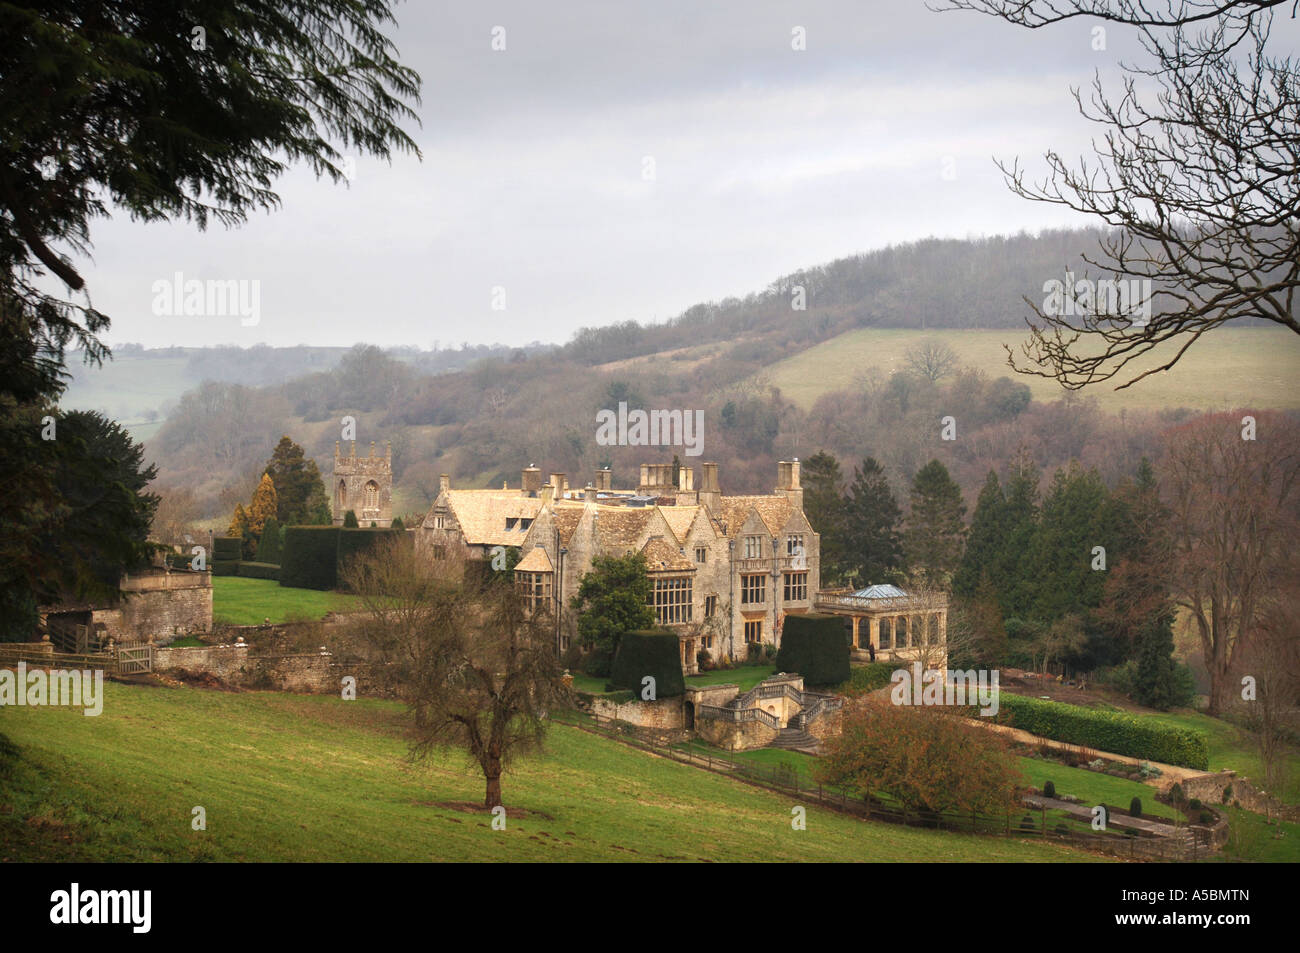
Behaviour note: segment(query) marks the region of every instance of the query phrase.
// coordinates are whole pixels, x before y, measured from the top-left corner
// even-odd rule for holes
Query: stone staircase
[[[808,752],[816,751],[820,743],[818,739],[804,730],[793,727],[787,727],[780,730],[776,738],[766,746],[769,747]]]

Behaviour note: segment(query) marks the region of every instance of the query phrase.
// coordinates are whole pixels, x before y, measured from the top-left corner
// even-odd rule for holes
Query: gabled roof
[[[486,490],[446,490],[447,503],[459,524],[466,542],[471,545],[501,545],[512,546],[522,544],[527,531],[519,527],[511,531],[506,530],[506,519],[535,519],[543,502],[538,498],[522,496],[518,491]]]
[[[515,572],[553,572],[553,566],[545,549],[539,546],[530,550],[515,567]]]
[[[703,508],[697,505],[660,506],[660,512],[679,542],[685,541]]]
[[[552,508],[552,516],[555,528],[559,535],[561,545],[567,545],[571,540],[581,520],[584,510],[584,505],[562,504],[557,503]]]
[[[783,496],[764,495],[762,496],[723,496],[721,502],[721,513],[716,515],[727,525],[727,535],[734,536],[739,532],[750,512],[756,510],[769,532],[776,535],[789,521],[793,507],[789,500]]]
[[[655,512],[655,508],[600,507],[596,514],[596,530],[598,547],[603,552],[613,554],[624,553],[635,549],[641,538],[647,525]]]
[[[687,572],[695,570],[695,566],[692,562],[679,552],[678,548],[662,538],[651,538],[640,551],[646,557],[648,572]]]

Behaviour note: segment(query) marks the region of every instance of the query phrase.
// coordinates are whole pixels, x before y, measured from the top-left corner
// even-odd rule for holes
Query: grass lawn
[[[258,625],[268,618],[274,623],[320,619],[328,612],[347,611],[356,607],[356,597],[339,593],[287,587],[281,587],[277,581],[229,576],[213,576],[213,622],[237,625]]]
[[[1144,816],[1174,821],[1179,817],[1170,807],[1155,800],[1156,788],[1142,783],[1030,757],[1017,758],[1021,772],[1031,785],[1041,792],[1044,782],[1052,779],[1057,793],[1081,798],[1085,807],[1089,807],[1104,803],[1127,810],[1134,795],[1141,799]]]
[[[1140,386],[1117,391],[1103,384],[1082,392],[1097,399],[1100,409],[1114,413],[1122,409],[1157,410],[1182,406],[1202,410],[1244,407],[1292,408],[1300,405],[1300,391],[1294,387],[1295,370],[1300,359],[1300,339],[1283,328],[1221,328],[1199,340],[1171,370],[1144,380]],[[1035,402],[1061,399],[1063,391],[1053,380],[1017,374],[1007,366],[1004,342],[1017,351],[1029,333],[1023,328],[999,330],[962,330],[862,329],[849,331],[767,367],[762,375],[788,398],[807,410],[824,392],[853,387],[855,377],[873,367],[887,375],[904,368],[906,351],[925,339],[940,339],[958,354],[959,363],[983,369],[992,379],[1004,375],[1029,386]],[[1169,342],[1142,358],[1140,368],[1158,365],[1160,359],[1177,351],[1177,342]]]
[[[606,694],[605,686],[608,682],[608,678],[591,676],[575,672],[571,674],[573,679],[573,689],[577,692],[589,694]]]
[[[1228,769],[1250,779],[1256,787],[1262,787],[1263,770],[1258,754],[1245,734],[1229,722],[1198,712],[1181,711],[1170,713],[1156,713],[1143,716],[1174,726],[1199,730],[1205,733],[1208,737],[1210,770],[1217,771]],[[1285,786],[1281,792],[1272,792],[1287,804],[1300,804],[1300,752],[1293,749],[1289,752]]]
[[[775,665],[760,665],[744,666],[728,670],[718,670],[687,677],[685,681],[687,685],[697,687],[724,684],[737,684],[743,693],[776,672]]]
[[[175,861],[397,861],[662,860],[1087,861],[1099,859],[1052,844],[933,832],[865,822],[808,806],[807,831],[791,829],[791,799],[642,752],[572,727],[552,726],[544,752],[518,761],[502,781],[507,807],[532,812],[493,832],[483,809],[459,810],[437,802],[482,802],[483,784],[456,753],[410,764],[402,731],[407,715],[398,703],[264,692],[237,693],[106,683],[103,715],[91,719],[64,708],[5,708],[0,726],[20,755],[0,760],[7,782],[0,792],[0,860]],[[207,830],[190,829],[194,806],[206,808]]]
[[[1300,824],[1283,821],[1275,821],[1271,824],[1261,815],[1239,808],[1215,806],[1216,810],[1226,812],[1229,820],[1229,840],[1219,855],[1222,860],[1246,860],[1260,862],[1300,862]]]

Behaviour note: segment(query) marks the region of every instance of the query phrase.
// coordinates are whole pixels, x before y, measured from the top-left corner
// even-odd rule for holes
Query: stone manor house
[[[491,559],[497,547],[517,547],[521,557],[514,570],[518,585],[535,608],[546,607],[557,616],[571,612],[569,605],[595,556],[620,556],[638,551],[645,556],[653,588],[652,602],[657,623],[679,633],[683,669],[688,675],[697,671],[697,653],[704,648],[714,657],[746,658],[749,644],[778,645],[785,615],[811,612],[820,581],[819,538],[804,515],[799,461],[780,462],[775,489],[767,495],[724,496],[716,464],[704,463],[697,483],[694,469],[681,466],[675,478],[670,464],[642,464],[636,488],[613,489],[610,470],[599,470],[583,489],[571,489],[565,473],[552,473],[546,483],[536,465],[523,469],[519,488],[457,490],[443,474],[440,490],[415,537],[420,549],[436,557],[458,550],[469,558]],[[568,649],[564,625],[557,625],[557,649]]]
[[[567,650],[570,604],[594,557],[643,553],[648,564],[656,622],[678,633],[684,672],[696,673],[698,651],[707,650],[713,658],[746,659],[751,644],[779,646],[784,617],[813,611],[843,616],[854,660],[921,661],[928,666],[946,666],[947,597],[940,593],[906,593],[892,586],[874,585],[857,591],[820,589],[820,539],[804,513],[799,460],[778,463],[776,487],[768,495],[728,496],[722,494],[717,464],[703,463],[697,482],[694,468],[642,463],[636,487],[614,489],[610,469],[598,470],[583,489],[571,488],[564,473],[550,473],[547,483],[536,465],[523,468],[518,488],[452,489],[448,474],[441,475],[439,492],[414,535],[421,551],[434,558],[456,552],[468,558],[491,560],[509,547],[519,550],[515,581],[534,609],[547,608],[556,620],[556,650]],[[390,526],[392,519],[391,447],[379,455],[372,442],[368,456],[358,455],[355,442],[346,454],[335,448],[332,502],[336,525],[353,508],[361,525]]]

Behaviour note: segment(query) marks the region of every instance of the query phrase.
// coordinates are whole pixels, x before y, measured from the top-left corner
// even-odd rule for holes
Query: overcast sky
[[[1078,156],[1096,130],[1078,116],[1069,91],[1134,54],[1131,44],[1112,27],[1104,52],[1095,50],[1091,22],[1029,32],[973,13],[932,13],[918,0],[829,0],[821,2],[534,2],[400,4],[395,39],[402,60],[422,76],[421,127],[410,129],[425,155],[386,163],[360,157],[351,187],[335,186],[298,168],[277,184],[284,206],[235,229],[133,223],[121,215],[93,226],[95,262],[83,268],[96,305],[114,319],[108,340],[153,346],[218,344],[416,345],[567,340],[580,326],[667,319],[695,303],[760,290],[777,276],[853,253],[932,235],[962,237],[1083,223],[1058,208],[1022,201],[1008,192],[991,160],[1021,156],[1037,169],[1047,147]],[[152,284],[178,272],[188,278],[260,281],[260,320],[245,327],[238,316],[156,316]],[[506,50],[491,50],[493,27],[505,27]],[[806,51],[792,50],[793,28],[806,30]],[[494,287],[504,288],[505,310],[492,310]],[[647,157],[653,158],[653,181],[643,178]]]

